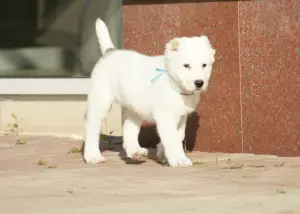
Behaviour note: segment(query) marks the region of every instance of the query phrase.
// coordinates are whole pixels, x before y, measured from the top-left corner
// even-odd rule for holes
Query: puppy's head
[[[212,66],[215,60],[215,51],[212,47],[209,40],[205,35],[200,37],[193,37],[189,38],[185,37],[179,38],[175,38],[166,44],[165,53],[166,67],[168,70],[169,75],[173,78],[178,85],[180,87],[186,92],[198,92],[206,90],[207,88],[210,77],[211,76]]]

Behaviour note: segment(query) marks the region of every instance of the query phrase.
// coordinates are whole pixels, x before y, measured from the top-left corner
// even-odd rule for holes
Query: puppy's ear
[[[211,43],[207,36],[203,36],[205,35],[198,37],[198,39],[202,42],[204,42],[207,46],[212,47]]]
[[[210,41],[207,36],[201,36],[199,37],[198,37],[200,41],[200,42],[204,42],[210,49],[211,47],[212,54],[215,55],[216,54],[216,50],[214,49],[213,48]]]
[[[180,43],[178,38],[175,38],[171,40],[167,45],[167,50],[170,51],[177,51],[179,47],[179,45]]]
[[[216,52],[216,50],[212,48],[213,55],[215,56]]]

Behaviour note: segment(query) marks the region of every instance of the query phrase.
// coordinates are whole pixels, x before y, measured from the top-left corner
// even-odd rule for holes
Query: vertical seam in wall
[[[165,12],[167,9],[167,5],[165,4],[163,4],[163,9],[164,11],[162,17],[162,22],[160,22],[164,24],[163,25],[167,24],[166,23],[166,12]],[[161,32],[163,35],[163,39],[167,38],[166,37],[166,35],[164,33],[164,26],[161,25],[163,24],[160,24],[160,31],[163,31]],[[157,42],[156,49],[157,53],[159,53],[160,46],[159,42]],[[169,38],[168,39],[169,41]]]
[[[180,18],[181,14],[180,5],[178,4],[176,4],[178,14],[177,18],[178,18],[177,22],[177,26],[179,30],[178,33],[180,33],[175,36],[179,36],[180,38],[181,34],[181,16]]]
[[[241,124],[240,128],[241,134],[241,145],[242,153],[244,153],[244,141],[243,124],[243,114],[242,97],[242,77],[241,60],[241,42],[240,25],[240,1],[237,2],[238,6],[237,14],[238,20],[238,54],[239,70],[240,82],[239,80],[240,92],[240,118]]]

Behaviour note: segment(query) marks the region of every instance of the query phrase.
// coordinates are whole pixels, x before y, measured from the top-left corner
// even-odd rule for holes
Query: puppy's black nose
[[[204,82],[203,80],[196,80],[194,83],[197,89],[198,88],[199,89],[203,86]]]

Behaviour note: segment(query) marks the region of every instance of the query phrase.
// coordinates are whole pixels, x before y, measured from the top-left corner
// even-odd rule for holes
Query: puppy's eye
[[[190,65],[188,64],[187,64],[182,65],[186,68],[190,69]]]
[[[205,68],[207,65],[208,64],[202,64],[202,68]]]

